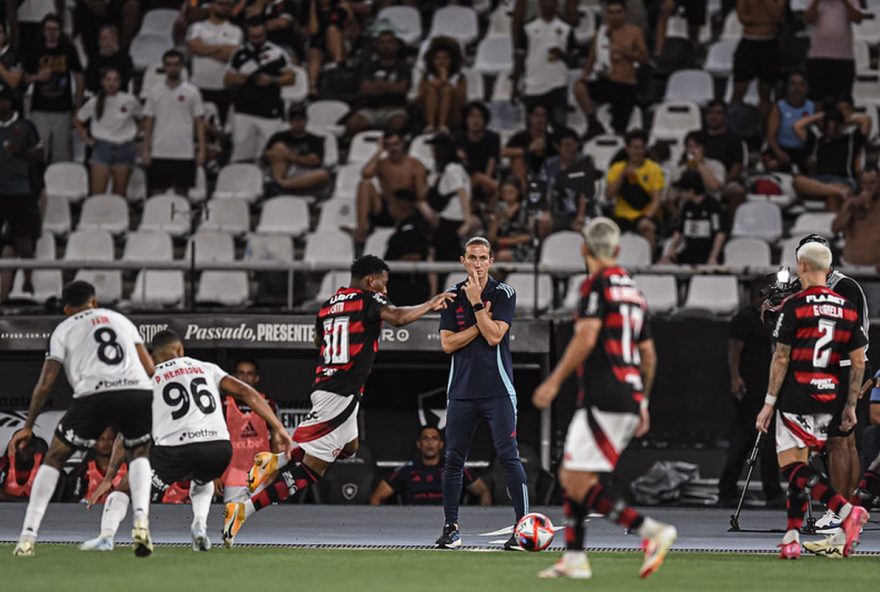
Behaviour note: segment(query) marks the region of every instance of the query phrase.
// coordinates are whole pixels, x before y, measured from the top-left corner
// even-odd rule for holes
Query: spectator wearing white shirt
[[[151,195],[173,189],[178,195],[187,195],[190,188],[196,184],[196,165],[203,166],[206,156],[206,131],[204,119],[204,108],[200,92],[194,85],[182,79],[183,56],[179,51],[171,49],[164,54],[162,62],[166,76],[165,81],[150,90],[145,103],[143,115],[143,149],[142,162],[148,173],[148,185]],[[193,143],[194,131],[198,141],[197,152]]]
[[[556,0],[541,0],[539,6],[539,16],[523,26],[526,49],[518,49],[516,55],[516,65],[514,73],[514,88],[517,88],[520,75],[524,73],[524,101],[527,106],[541,104],[548,109],[554,128],[561,129],[567,124],[568,67],[565,60],[567,50],[572,45],[571,26],[558,17],[558,6]]]
[[[108,69],[104,72],[99,93],[88,100],[77,113],[74,123],[77,131],[85,143],[91,147],[90,166],[91,194],[106,194],[112,174],[114,193],[125,196],[128,180],[135,161],[135,146],[134,142],[138,129],[137,121],[141,110],[139,101],[131,94],[120,90],[121,80],[120,73],[114,69]]]
[[[266,25],[261,21],[251,21],[247,27],[248,42],[232,55],[224,79],[225,87],[234,89],[233,102],[236,111],[233,120],[233,146],[231,162],[252,161],[259,159],[268,140],[280,128],[283,115],[283,104],[280,87],[294,84],[295,76],[286,53],[278,46],[268,42]]]
[[[209,5],[209,19],[196,22],[188,28],[186,46],[192,56],[192,74],[189,81],[200,90],[204,101],[213,103],[217,106],[221,121],[225,122],[231,99],[231,91],[224,86],[224,78],[230,58],[243,45],[243,34],[240,28],[228,21],[233,4],[233,0],[216,0]]]

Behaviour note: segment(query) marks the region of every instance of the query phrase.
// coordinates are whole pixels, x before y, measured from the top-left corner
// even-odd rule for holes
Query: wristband
[[[640,402],[639,403],[640,411],[647,410],[649,405],[649,401],[648,398],[642,398]]]
[[[486,307],[485,306],[482,301],[472,305],[474,312],[477,312],[484,309]]]
[[[770,394],[771,393],[767,393],[765,397],[764,403],[768,405],[775,406],[778,397]]]

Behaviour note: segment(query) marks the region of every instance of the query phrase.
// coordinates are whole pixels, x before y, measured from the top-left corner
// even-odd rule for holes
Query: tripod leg
[[[748,470],[745,484],[740,496],[735,512],[730,519],[730,531],[738,531],[740,527],[738,521],[755,466],[763,433],[758,432],[754,445],[748,460],[747,459]]]

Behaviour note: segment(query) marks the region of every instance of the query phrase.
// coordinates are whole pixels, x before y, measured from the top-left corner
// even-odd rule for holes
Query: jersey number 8
[[[124,358],[124,352],[123,348],[117,341],[117,333],[112,329],[104,327],[95,331],[93,335],[94,340],[99,344],[97,352],[97,356],[100,361],[109,365],[116,365],[121,363]]]
[[[168,383],[164,388],[162,394],[164,402],[171,407],[176,407],[171,414],[172,419],[177,420],[183,417],[189,412],[191,398],[196,406],[203,414],[208,415],[216,410],[216,402],[210,390],[199,388],[207,385],[206,378],[195,378],[191,381],[189,392],[182,384],[175,382]]]

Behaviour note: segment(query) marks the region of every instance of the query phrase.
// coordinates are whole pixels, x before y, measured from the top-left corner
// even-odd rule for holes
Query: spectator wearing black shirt
[[[442,505],[442,481],[445,462],[443,451],[444,444],[439,428],[425,425],[420,431],[416,445],[419,455],[397,469],[377,486],[370,497],[370,505],[380,505],[394,495],[399,495],[402,505]],[[463,475],[465,487],[469,493],[478,497],[482,506],[490,506],[492,502],[491,493],[484,482],[465,469]]]
[[[284,49],[299,62],[305,58],[305,39],[300,24],[297,19],[298,3],[292,0],[252,0],[244,9],[245,19],[260,18],[265,19],[269,41]]]
[[[705,187],[701,174],[693,169],[684,173],[675,185],[682,200],[682,204],[676,228],[667,247],[661,263],[673,263],[697,265],[707,264],[714,265],[719,264],[726,237],[726,225],[721,205],[714,197],[706,195]]]
[[[395,199],[389,205],[391,217],[396,221],[394,233],[389,237],[384,257],[385,261],[427,261],[430,253],[430,226],[417,208],[418,198],[414,192],[407,190],[398,190],[395,194]],[[390,273],[386,290],[390,298],[399,305],[413,305],[423,302],[429,298],[432,292],[428,276],[420,273],[408,272],[410,273]]]
[[[730,392],[736,412],[725,465],[719,481],[719,505],[735,508],[738,500],[738,480],[755,439],[755,420],[762,406],[768,383],[771,354],[770,336],[762,321],[759,306],[761,302],[760,292],[766,282],[757,279],[752,286],[752,301],[732,319],[729,326],[728,363],[730,378]],[[775,449],[774,429],[772,424],[767,436],[763,438],[760,453],[760,475],[764,493],[768,501],[781,502],[783,493],[779,484],[779,471]]]
[[[352,135],[369,128],[402,131],[408,122],[407,105],[407,95],[411,82],[411,69],[401,55],[401,42],[392,32],[382,31],[376,40],[376,58],[369,62],[363,74],[359,95],[363,105],[348,119],[347,125],[348,133]]]
[[[474,199],[476,203],[494,207],[498,185],[495,175],[500,158],[500,136],[487,128],[490,118],[490,112],[482,102],[474,101],[467,104],[463,110],[465,129],[456,133],[455,137],[459,158],[470,175]]]
[[[295,76],[286,53],[279,47],[267,40],[267,27],[262,21],[253,21],[247,27],[248,42],[232,55],[224,80],[225,87],[235,89],[233,100],[235,111],[233,122],[233,146],[231,161],[254,161],[260,157],[267,140],[277,130],[283,114],[283,106],[280,87],[294,84]]]
[[[99,39],[100,29],[107,25],[119,26],[121,47],[127,52],[131,42],[138,30],[141,17],[140,2],[136,0],[87,0],[77,2],[74,11],[74,23],[76,32],[80,35],[90,63],[98,53],[101,43]]]
[[[56,15],[47,15],[42,22],[42,42],[35,52],[25,56],[24,63],[28,84],[34,85],[30,117],[37,129],[47,153],[47,162],[72,161],[72,114],[81,107],[84,87],[83,72],[77,52],[72,43],[62,33],[62,23]]]
[[[18,96],[19,86],[23,77],[23,72],[15,51],[13,48],[8,35],[6,24],[0,18],[0,89],[5,88],[12,89]]]
[[[269,165],[272,182],[276,194],[291,192],[301,192],[318,190],[330,182],[329,172],[323,167],[325,146],[324,138],[310,133],[306,130],[307,120],[307,112],[304,104],[293,104],[288,111],[289,129],[275,134],[269,139],[264,156]]]
[[[101,27],[99,32],[97,53],[90,58],[85,73],[85,82],[87,90],[94,94],[100,91],[102,73],[108,68],[112,68],[119,72],[121,80],[121,88],[128,89],[133,69],[133,61],[127,52],[120,50],[118,30],[115,25],[108,24]]]
[[[704,148],[704,157],[719,161],[725,166],[726,174],[722,198],[727,204],[731,212],[744,201],[746,196],[743,177],[746,157],[743,147],[743,139],[727,128],[727,106],[722,100],[713,100],[708,103],[705,115],[705,125],[699,138]]]
[[[9,88],[1,88],[0,93],[0,228],[8,224],[8,234],[12,239],[14,251],[21,258],[33,258],[35,242],[40,233],[41,223],[38,205],[38,188],[34,186],[35,180],[42,175],[34,175],[34,164],[42,161],[43,153],[36,127],[29,121],[24,119],[14,108],[15,96]],[[30,270],[25,270],[23,292],[33,292]],[[0,300],[5,299],[8,286],[4,286]]]
[[[555,137],[555,145],[558,155],[546,158],[540,173],[540,178],[546,183],[551,219],[547,221],[552,225],[547,230],[566,230],[581,231],[587,217],[598,215],[598,208],[594,201],[595,182],[597,175],[591,159],[580,155],[580,143],[577,133],[569,128],[563,128]]]
[[[451,129],[459,129],[461,122],[461,111],[467,95],[466,79],[461,71],[462,56],[458,41],[449,37],[438,37],[433,39],[424,57],[425,74],[419,84],[418,102],[424,114],[426,125],[423,133],[432,133],[436,130],[449,133]]]
[[[352,7],[352,3],[333,0],[304,0],[304,4],[307,8],[307,28],[309,37],[308,68],[311,93],[316,93],[318,88],[318,80],[325,61],[331,61],[338,66],[346,60],[347,54],[345,40],[345,32],[356,22]]]
[[[511,137],[502,155],[510,159],[512,172],[520,181],[524,187],[528,184],[529,177],[538,174],[546,158],[557,155],[548,127],[548,113],[547,108],[537,102],[528,109],[527,129],[517,133]]]
[[[854,113],[848,121],[843,112],[836,106],[828,105],[827,109],[799,120],[794,126],[795,135],[805,143],[809,154],[806,173],[795,177],[794,188],[800,197],[825,198],[828,211],[837,211],[842,203],[852,194],[856,187],[856,181],[861,169],[860,158],[866,139],[859,124],[868,116]]]
[[[502,181],[499,190],[500,199],[493,212],[488,214],[488,226],[487,237],[492,246],[495,259],[499,261],[511,261],[524,262],[533,260],[535,253],[533,242],[533,230],[529,214],[524,203],[524,193],[521,185],[516,177],[508,177]]]

